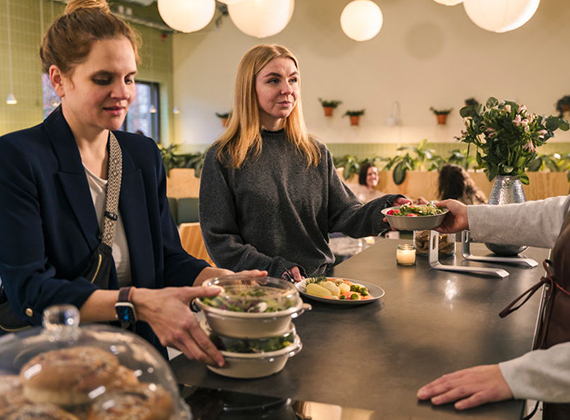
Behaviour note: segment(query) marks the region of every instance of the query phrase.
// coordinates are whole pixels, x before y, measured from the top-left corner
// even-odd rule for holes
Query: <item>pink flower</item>
[[[504,106],[505,112],[506,110],[509,114],[511,111],[511,106],[507,104],[507,105]]]
[[[536,150],[534,145],[532,141],[530,139],[527,144],[523,146],[523,149],[531,152],[535,152]]]
[[[521,125],[522,121],[521,117],[518,113],[515,118],[512,122],[515,126],[517,126]]]
[[[538,134],[540,138],[542,138],[547,134],[547,130],[542,129],[542,130],[537,131],[537,135]]]
[[[521,107],[520,105],[517,112],[521,114],[524,114],[527,110],[526,106],[525,105],[521,105]]]

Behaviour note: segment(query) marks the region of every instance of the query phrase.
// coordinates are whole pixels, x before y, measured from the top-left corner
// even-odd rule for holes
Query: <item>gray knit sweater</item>
[[[251,158],[239,169],[228,169],[215,156],[217,148],[213,146],[206,154],[201,180],[200,199],[200,222],[208,252],[218,266],[237,271],[249,269],[268,270],[270,276],[280,277],[284,270],[300,265],[309,275],[322,274],[335,260],[329,245],[329,232],[340,232],[353,237],[376,235],[388,227],[382,220],[381,210],[392,205],[398,195],[386,195],[363,206],[338,177],[331,154],[323,144],[317,142],[322,154],[319,166],[307,167],[306,159],[288,142],[285,131],[275,132],[262,131],[263,145],[261,155]]]

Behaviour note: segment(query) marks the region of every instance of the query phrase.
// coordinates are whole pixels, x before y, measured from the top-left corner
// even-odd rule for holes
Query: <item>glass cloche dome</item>
[[[164,358],[147,342],[133,333],[105,325],[89,325],[79,327],[79,311],[71,305],[59,305],[45,309],[43,321],[44,327],[35,327],[0,338],[0,418],[7,420],[17,420],[25,418],[79,420],[191,420],[190,411],[180,396],[173,373]]]

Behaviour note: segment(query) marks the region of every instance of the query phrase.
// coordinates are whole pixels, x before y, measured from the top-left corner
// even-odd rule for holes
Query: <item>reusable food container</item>
[[[388,214],[389,210],[396,210],[400,208],[400,206],[385,208],[381,212],[386,218],[392,228],[404,231],[427,230],[435,229],[440,226],[449,210],[443,209],[443,213],[432,215],[425,215],[412,217],[410,216],[400,216]],[[413,207],[426,207],[424,206],[416,205]]]
[[[241,353],[222,351],[226,364],[223,368],[207,365],[208,369],[220,375],[229,377],[246,379],[266,377],[279,372],[284,368],[289,358],[300,352],[302,348],[302,344],[298,335],[295,335],[294,342],[287,347],[277,351],[261,353]]]
[[[290,323],[288,331],[283,334],[277,336],[260,338],[239,338],[223,336],[212,331],[204,318],[199,324],[209,336],[209,337],[219,350],[235,353],[265,353],[277,351],[289,346],[294,342],[296,335],[296,330],[293,323]]]
[[[124,418],[147,418],[175,420],[191,420],[191,415],[188,406],[181,398],[174,375],[166,361],[158,351],[142,338],[129,332],[106,325],[79,326],[79,311],[72,305],[57,305],[44,310],[43,327],[33,327],[17,333],[8,334],[0,338],[0,417],[19,418],[109,418],[118,413]]]
[[[197,307],[203,311],[209,326],[214,332],[223,336],[241,338],[260,338],[276,336],[286,333],[290,328],[291,320],[302,314],[306,310],[311,310],[311,305],[303,303],[297,289],[292,283],[269,277],[263,277],[232,275],[206,280],[202,285],[208,287],[218,287],[223,290],[214,298],[199,298],[195,300]]]

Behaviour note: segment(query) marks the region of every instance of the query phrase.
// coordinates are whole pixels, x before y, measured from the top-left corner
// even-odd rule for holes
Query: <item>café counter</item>
[[[303,350],[289,361],[283,371],[270,377],[250,380],[226,378],[211,372],[203,365],[180,356],[170,362],[179,382],[188,385],[267,396],[307,400],[374,411],[372,419],[488,419],[519,419],[524,407],[523,401],[507,401],[460,412],[449,405],[438,407],[417,400],[416,393],[420,387],[446,373],[480,364],[492,364],[519,356],[530,350],[540,302],[540,294],[536,294],[523,308],[503,319],[497,315],[507,304],[541,278],[543,265],[531,268],[510,264],[485,264],[463,260],[460,254],[440,261],[447,264],[495,267],[506,269],[510,275],[504,279],[431,269],[426,258],[418,257],[416,266],[406,267],[396,265],[396,246],[406,241],[379,239],[375,244],[335,267],[330,275],[376,284],[386,290],[382,302],[350,307],[307,300],[314,308],[293,321],[304,345]],[[548,256],[548,250],[530,248],[523,254],[539,262]],[[489,254],[483,244],[471,244],[473,254],[484,255]]]

